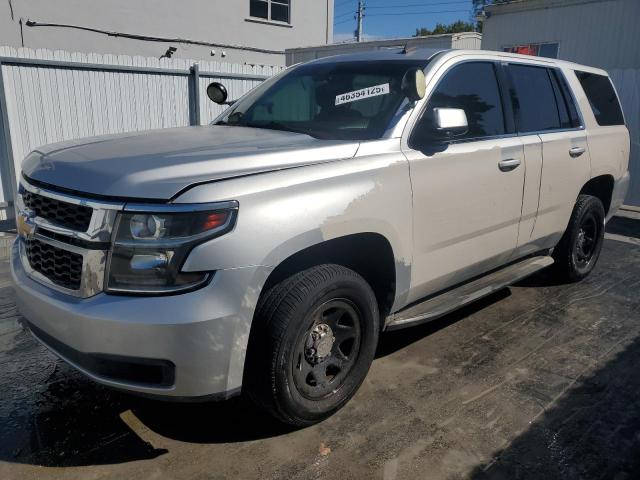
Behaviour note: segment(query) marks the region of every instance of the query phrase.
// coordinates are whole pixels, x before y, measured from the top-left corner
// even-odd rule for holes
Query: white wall
[[[253,47],[284,52],[286,48],[329,43],[333,35],[333,0],[292,0],[291,5],[291,21],[288,26],[272,22],[254,22],[250,17],[249,0],[14,0],[1,0],[0,5],[0,44],[14,47],[43,48],[73,51],[149,56],[158,58],[171,46],[178,47],[175,58],[220,60],[235,63],[284,65],[284,53],[273,55],[226,48],[227,58],[221,59],[222,48],[216,48],[216,57],[209,56],[212,47],[174,43],[166,43],[129,39],[63,27],[29,27],[24,24],[28,20],[45,23],[65,24],[146,36],[180,38],[214,43]],[[23,22],[21,35],[20,18]]]
[[[22,65],[3,64],[0,71],[4,86],[12,152],[13,171],[17,180],[23,158],[32,150],[41,145],[72,139],[106,134],[183,126],[191,124],[193,108],[189,101],[194,97],[192,79],[186,73],[195,62],[181,59],[161,60],[154,58],[75,53],[60,51],[0,48],[0,57],[52,60],[94,64],[161,68],[163,73],[136,73]],[[200,72],[223,73],[237,75],[270,76],[282,71],[283,67],[242,65],[214,62],[199,62]],[[206,96],[206,87],[213,79],[201,77],[199,82],[200,112],[200,124],[207,124],[225,108],[211,103]],[[235,99],[261,83],[260,79],[218,78],[227,88],[231,99]],[[11,185],[6,175],[11,169],[4,163],[0,171],[3,175],[0,202],[10,200]],[[180,70],[185,74],[174,74],[170,70]],[[3,151],[0,152],[0,159],[5,162]],[[4,150],[7,146],[0,143],[0,150]]]

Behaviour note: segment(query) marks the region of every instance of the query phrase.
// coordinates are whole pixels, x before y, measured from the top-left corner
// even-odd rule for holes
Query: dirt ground
[[[24,330],[15,307],[6,262],[0,264],[0,478],[5,479],[179,479],[454,479],[640,479],[640,221],[618,218],[610,226],[600,262],[593,275],[578,285],[555,284],[544,272],[475,305],[425,326],[383,335],[376,360],[359,394],[340,412],[317,426],[296,431],[283,427],[258,412],[241,399],[211,404],[168,404],[133,397],[98,386],[51,355]]]

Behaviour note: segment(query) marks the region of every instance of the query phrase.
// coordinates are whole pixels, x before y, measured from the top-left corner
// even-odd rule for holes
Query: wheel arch
[[[292,274],[317,265],[329,263],[338,264],[355,271],[363,277],[374,291],[382,319],[391,309],[396,297],[397,278],[396,265],[396,259],[392,245],[383,234],[372,232],[350,234],[327,240],[311,245],[296,252],[285,258],[276,266],[267,279],[262,289],[261,297],[272,287]]]
[[[578,195],[591,195],[597,197],[603,204],[605,211],[605,217],[610,211],[615,181],[614,176],[607,174],[591,178],[582,188]]]

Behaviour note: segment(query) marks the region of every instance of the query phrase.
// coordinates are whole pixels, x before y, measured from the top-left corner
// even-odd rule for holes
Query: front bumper
[[[97,382],[116,388],[157,396],[186,398],[199,397],[229,397],[240,390],[251,321],[260,290],[271,270],[266,267],[250,267],[218,271],[209,285],[199,290],[179,295],[155,297],[110,295],[102,293],[85,299],[61,293],[28,277],[18,256],[18,238],[12,249],[11,269],[15,286],[17,306],[32,327],[34,335],[57,355]],[[105,360],[119,360],[121,365],[158,365],[173,370],[160,379],[144,379],[144,368],[135,374],[120,375],[118,369],[95,367]]]

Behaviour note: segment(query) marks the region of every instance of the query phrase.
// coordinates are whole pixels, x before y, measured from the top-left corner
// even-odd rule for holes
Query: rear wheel
[[[366,376],[374,356],[379,332],[379,315],[375,295],[365,280],[355,272],[339,265],[328,264],[309,268],[282,281],[265,293],[258,307],[249,346],[244,383],[246,392],[255,403],[283,422],[298,426],[310,425],[326,418],[343,406],[355,393]]]
[[[570,281],[578,281],[589,275],[595,266],[599,257],[604,239],[605,213],[602,203],[598,198],[588,195],[580,195],[572,213],[568,227],[553,254],[556,271],[561,277]]]

